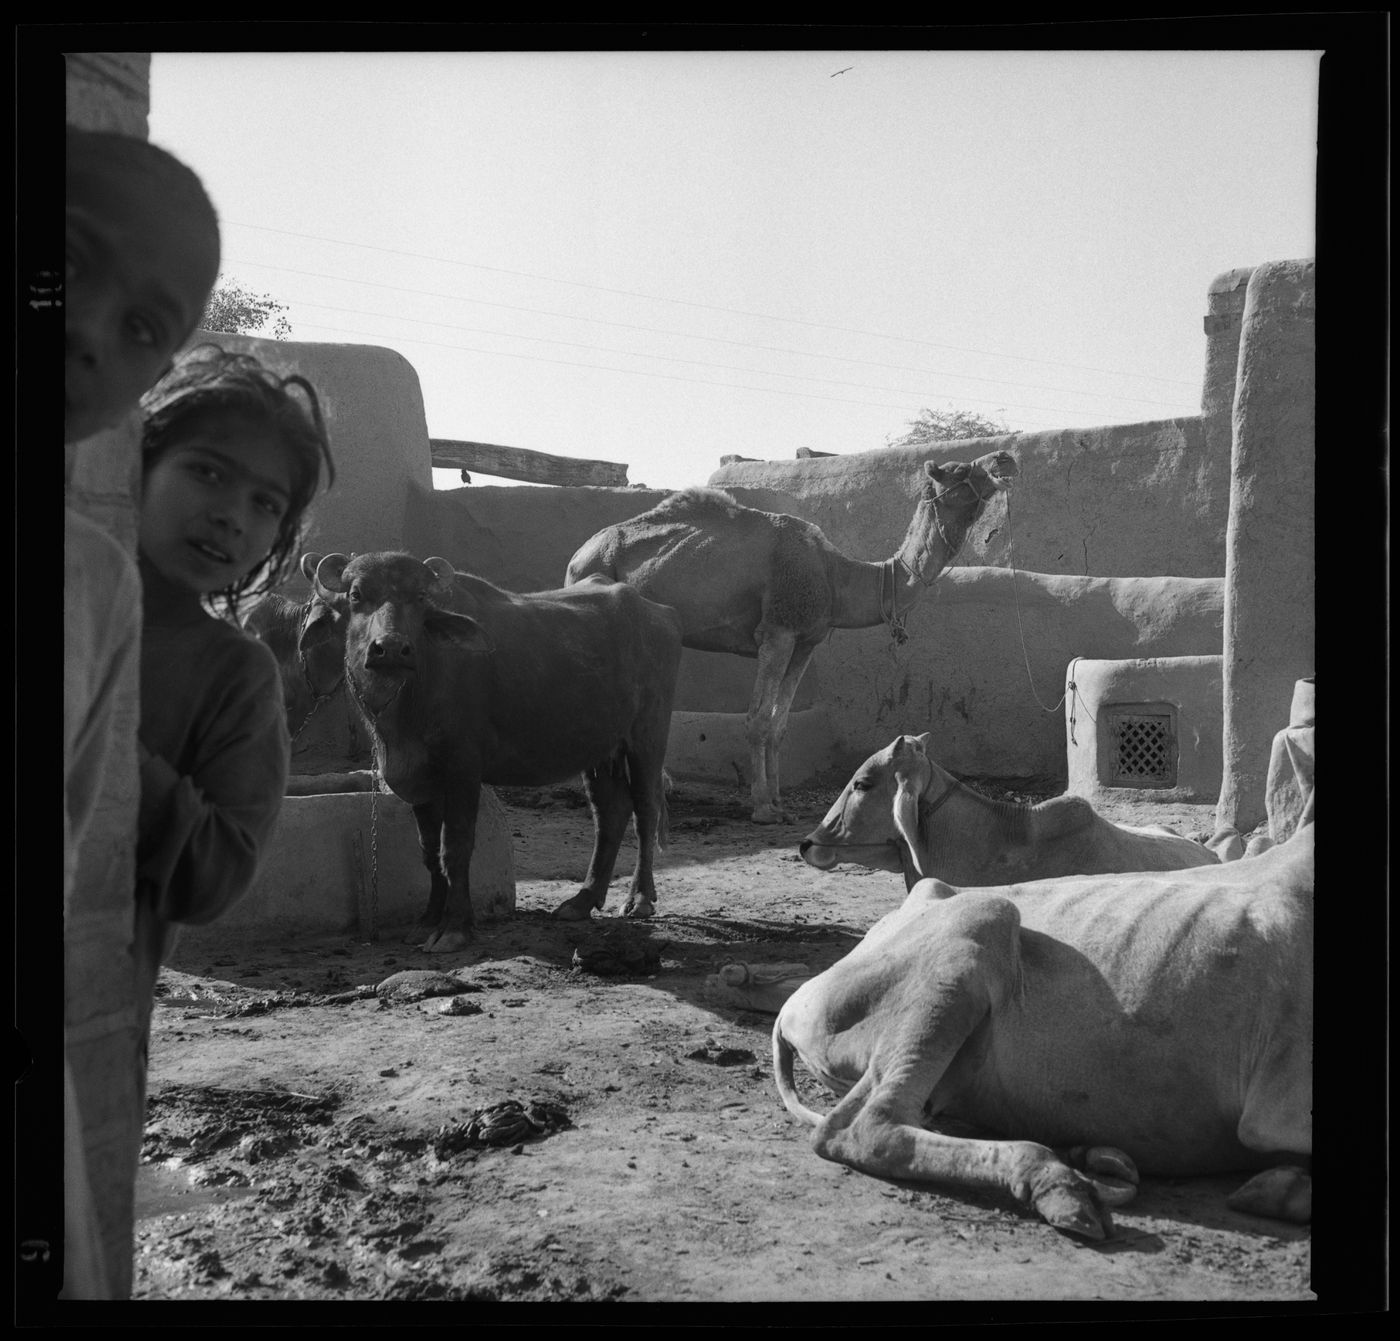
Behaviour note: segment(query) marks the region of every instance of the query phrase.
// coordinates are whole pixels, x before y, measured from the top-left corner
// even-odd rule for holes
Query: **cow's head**
[[[809,865],[825,871],[844,861],[918,877],[926,874],[919,830],[919,805],[933,778],[933,765],[928,755],[929,734],[900,737],[865,761],[856,771],[820,825],[799,844],[800,854]]]
[[[345,619],[345,665],[365,706],[375,713],[381,710],[409,683],[429,676],[441,652],[484,654],[494,649],[490,639],[475,620],[442,607],[451,596],[455,574],[447,560],[435,557],[422,562],[405,553],[374,553],[352,557],[335,553],[320,559],[315,571],[315,588]]]

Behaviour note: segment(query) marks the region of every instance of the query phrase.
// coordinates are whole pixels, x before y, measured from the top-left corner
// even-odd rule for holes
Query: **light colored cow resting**
[[[899,737],[860,766],[818,828],[799,844],[805,862],[824,871],[843,861],[904,873],[907,890],[922,877],[933,877],[964,888],[1077,874],[1163,870],[1218,864],[1214,852],[1163,827],[1139,828],[1114,824],[1098,814],[1084,798],[1064,795],[1033,806],[987,799],[958,780],[929,757],[930,734]]]
[[[1096,1240],[1112,1233],[1108,1206],[1131,1199],[1140,1171],[1169,1177],[1263,1168],[1228,1200],[1236,1210],[1301,1222],[1310,1219],[1311,1177],[1302,1164],[1311,1153],[1311,1087],[1314,828],[1310,822],[1286,843],[1249,861],[1176,871],[1078,877],[961,891],[933,878],[919,881],[899,909],[880,920],[850,954],[788,996],[772,1031],[775,1079],[787,1110],[813,1125],[816,1153],[876,1176],[1006,1190],[1059,1229]],[[794,1055],[841,1100],[825,1117],[805,1107],[793,1087]],[[925,1121],[965,1124],[1003,1139],[972,1139],[924,1128]]]

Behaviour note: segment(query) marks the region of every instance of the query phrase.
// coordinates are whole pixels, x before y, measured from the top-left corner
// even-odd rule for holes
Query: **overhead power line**
[[[539,281],[700,309],[858,335],[959,352],[1094,372],[1106,375],[1146,379],[1186,386],[1195,385],[1182,380],[1142,373],[1130,373],[1084,365],[922,340],[916,338],[782,316],[611,287],[409,251],[233,221],[225,221],[235,226],[326,243]]]
[[[863,383],[825,377],[814,374],[796,374],[780,371],[716,364],[711,362],[643,351],[618,349],[533,335],[471,327],[390,313],[369,312],[326,304],[302,301],[300,306],[319,310],[436,327],[441,329],[556,345],[598,353],[659,360],[725,371],[823,383],[833,385],[925,397],[935,394],[927,390],[918,391],[908,388],[878,387]],[[1074,396],[1085,396],[1113,401],[1127,401],[1169,409],[1179,409],[1173,403],[1148,400],[1144,398],[1020,383],[936,370],[906,369],[926,375],[1031,389],[1051,390]],[[873,367],[887,366],[870,362]]]
[[[924,376],[939,376],[1032,390],[1049,390],[1062,394],[1149,405],[1170,410],[1176,415],[1190,412],[1179,405],[1140,397],[1016,382],[1006,379],[994,379],[967,374],[917,368],[906,365],[889,365],[875,361],[761,345],[717,337],[698,335],[592,317],[587,317],[458,295],[448,295],[368,280],[348,279],[338,276],[253,261],[229,260],[228,265],[246,265],[313,278],[324,279],[382,289],[401,294],[448,299],[533,315],[559,318],[623,329],[798,356],[818,358],[892,370],[914,372]],[[421,318],[351,309],[299,299],[307,307],[375,318],[404,321],[447,329],[490,334],[586,349],[599,347],[541,337],[487,331]],[[728,370],[854,386],[862,385],[812,375],[802,375],[750,369],[735,369],[694,360],[674,358],[669,356],[637,353],[631,356],[659,358]],[[889,388],[871,388],[906,394],[924,395],[928,393]],[[629,354],[631,352],[602,348],[598,352]]]
[[[393,341],[449,350],[551,364],[557,366],[619,373],[627,375],[674,381],[729,390],[744,390],[762,393],[896,410],[907,414],[909,408],[908,401],[900,405],[816,394],[757,387],[670,374],[558,359],[514,352],[456,345],[413,337],[393,336]],[[986,398],[958,396],[958,401],[997,406],[999,410],[1016,409],[1038,411],[1059,416],[1072,413],[1061,408],[1029,405],[1015,405]],[[387,342],[382,332],[359,331],[299,321],[297,325],[338,334],[358,336],[381,343]],[[737,370],[764,376],[773,375],[754,370]],[[1011,431],[1038,431],[1045,426]],[[870,388],[877,391],[893,390],[888,388]]]

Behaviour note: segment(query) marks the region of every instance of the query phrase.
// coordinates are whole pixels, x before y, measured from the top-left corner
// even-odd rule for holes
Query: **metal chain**
[[[377,860],[378,840],[377,826],[378,814],[378,799],[383,777],[381,762],[384,748],[382,738],[377,728],[377,719],[397,698],[404,684],[402,680],[392,696],[377,712],[369,708],[360,696],[357,683],[350,669],[348,651],[345,660],[345,680],[370,730],[372,738],[371,846],[371,892],[368,936],[370,941],[377,941],[378,897]]]

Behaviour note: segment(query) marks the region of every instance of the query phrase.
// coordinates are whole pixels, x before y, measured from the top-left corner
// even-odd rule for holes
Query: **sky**
[[[284,304],[294,340],[387,345],[411,361],[421,382],[429,434],[627,464],[629,482],[667,489],[705,483],[725,454],[790,460],[799,447],[845,454],[887,446],[923,408],[967,410],[1022,431],[1138,422],[1198,413],[1205,356],[1204,318],[1210,281],[1229,269],[1314,255],[1318,53],[1307,51],[802,51],[778,52],[152,53],[149,135],[200,173],[221,217],[225,279]],[[437,470],[438,487],[458,487],[457,471]]]

